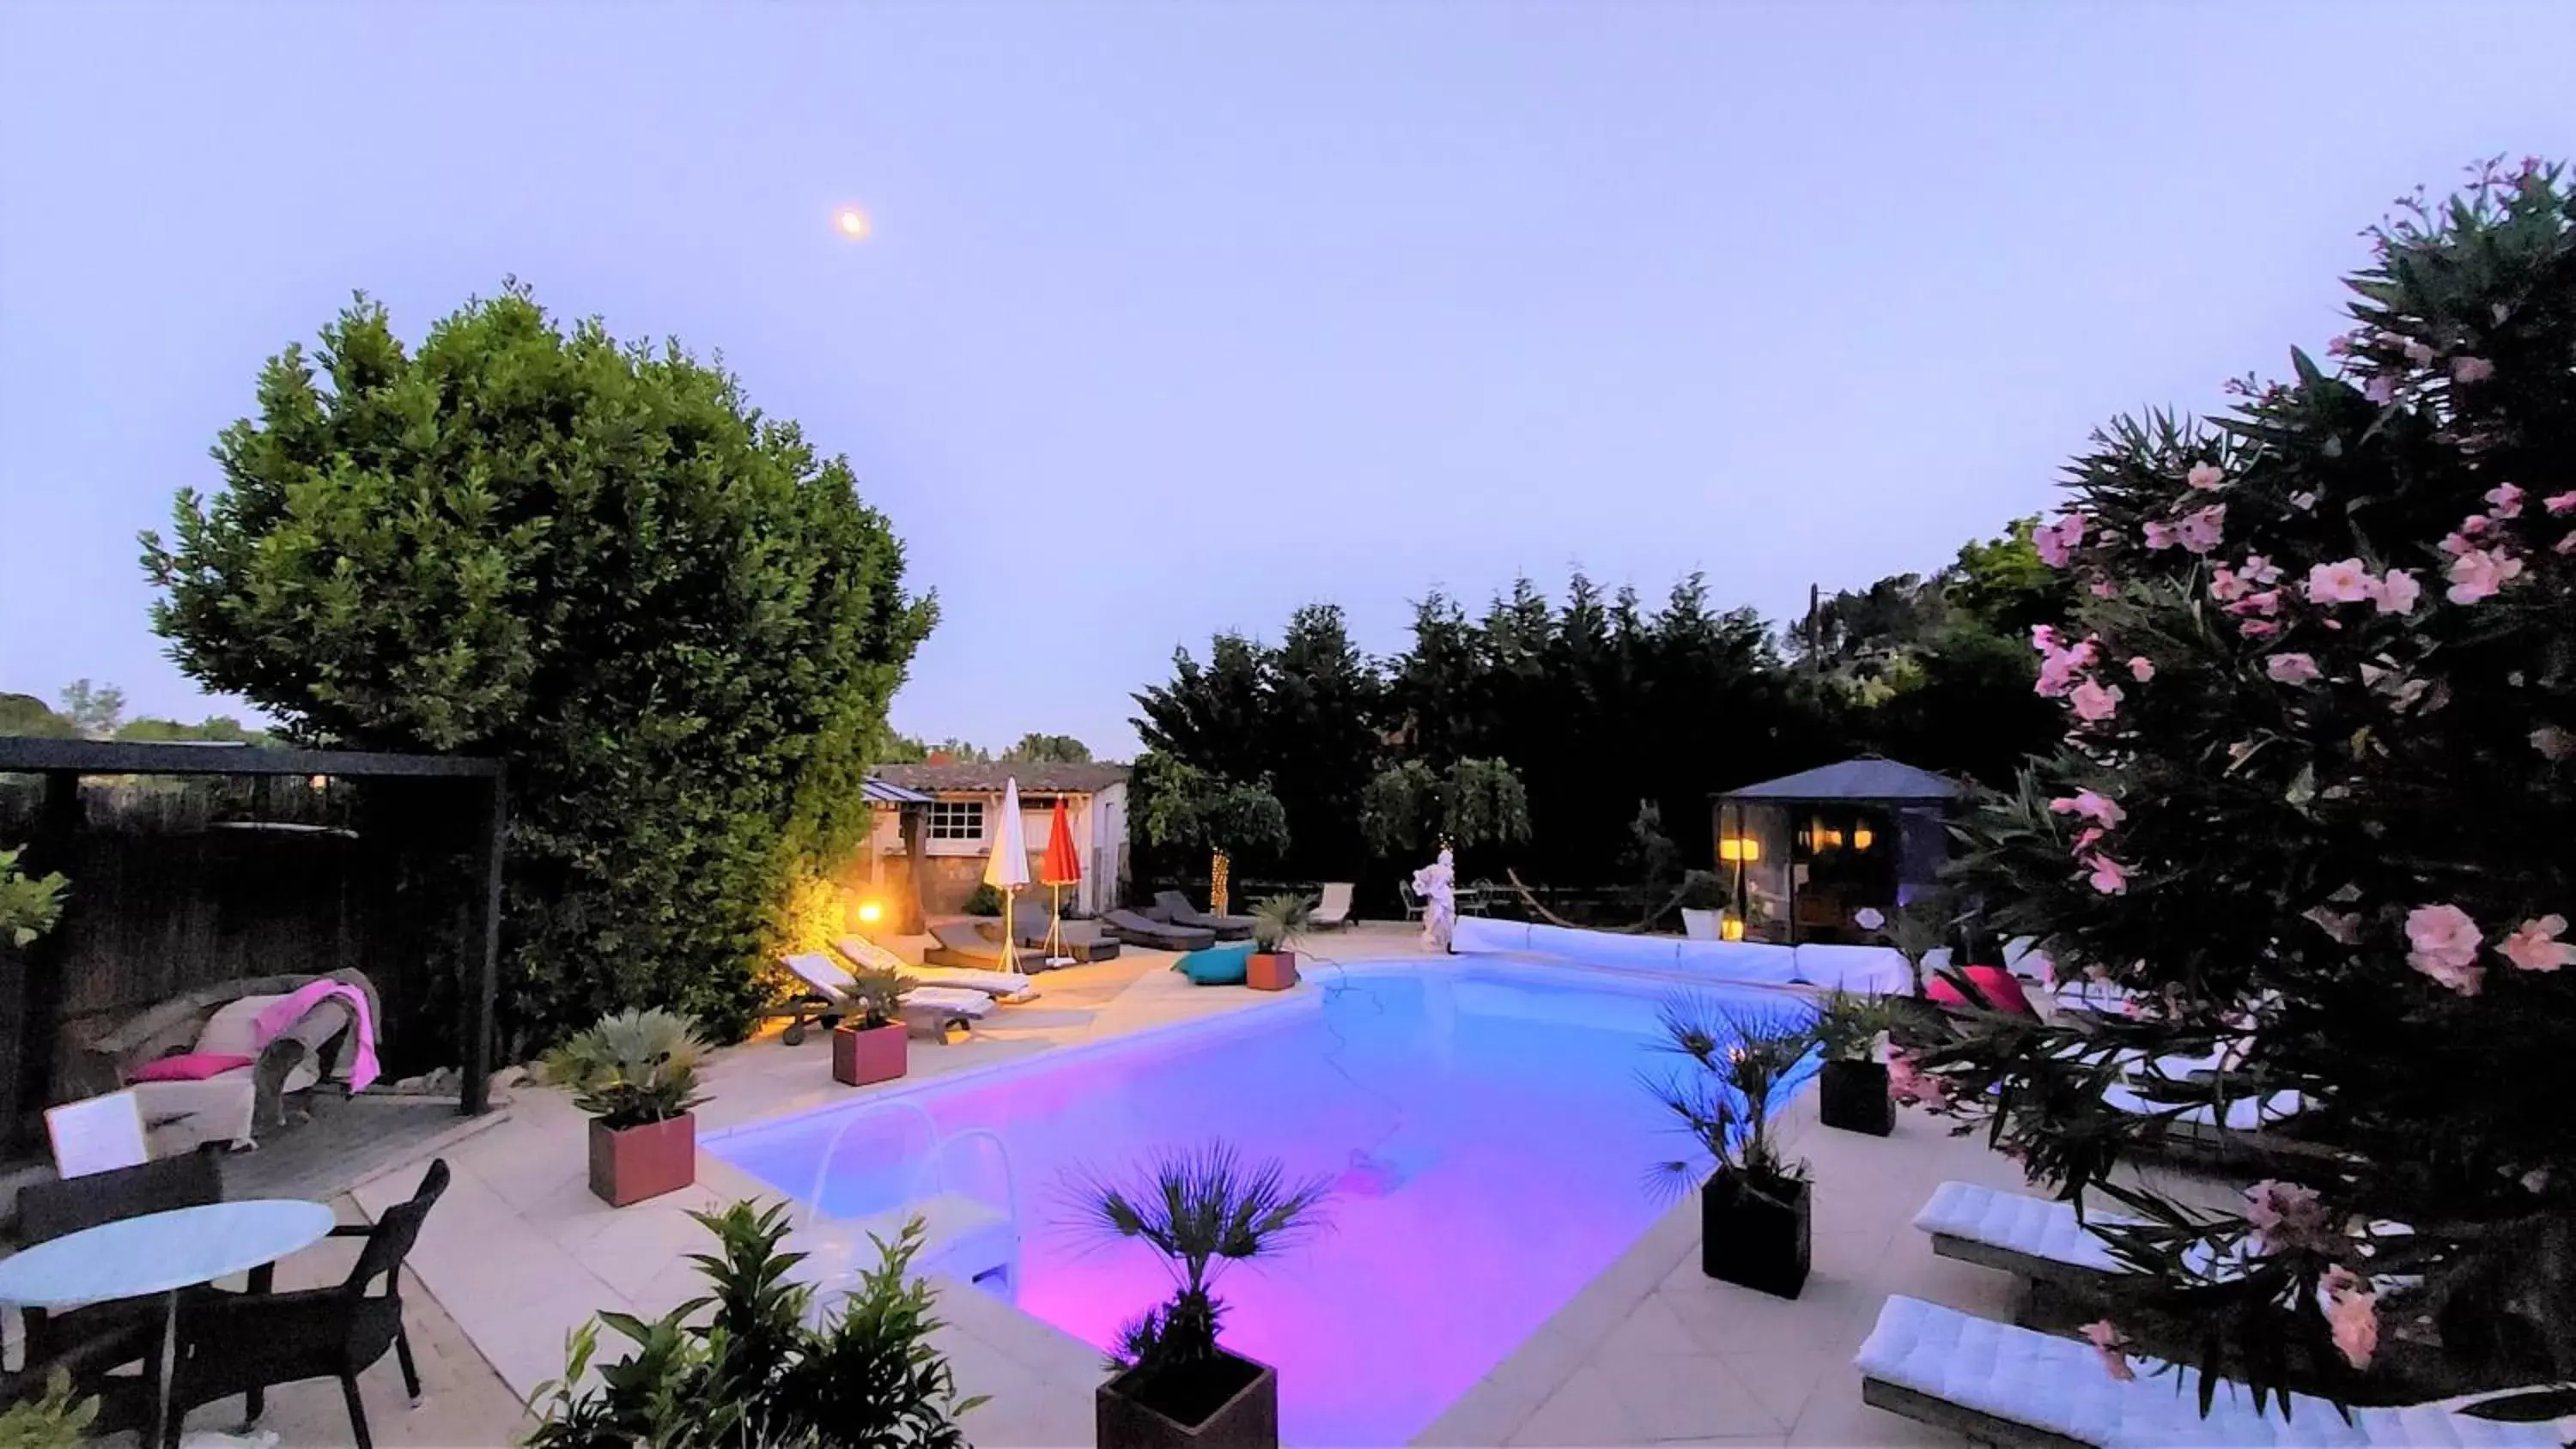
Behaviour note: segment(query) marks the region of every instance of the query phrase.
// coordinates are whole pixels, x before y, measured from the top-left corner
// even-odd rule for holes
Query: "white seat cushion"
[[[2072,1204],[1953,1181],[1942,1183],[1912,1221],[1919,1231],[1959,1238],[2021,1255],[2107,1273],[2128,1271],[2101,1239],[2088,1230]],[[2111,1215],[2095,1214],[2094,1221],[2124,1221]]]
[[[2091,1346],[1975,1317],[1909,1297],[1890,1296],[1853,1363],[1864,1376],[1987,1415],[2109,1449],[2163,1449],[2167,1446],[2223,1446],[2227,1449],[2449,1449],[2554,1449],[2566,1441],[2571,1423],[2512,1424],[2472,1418],[2439,1403],[2353,1410],[2349,1423],[2323,1400],[2302,1396],[2259,1413],[2243,1386],[2222,1380],[2206,1419],[2198,1413],[2196,1371],[2138,1358],[2133,1381],[2116,1380]]]
[[[1796,978],[1817,986],[1855,992],[1890,993],[1911,991],[1913,974],[1903,955],[1892,947],[1871,945],[1800,944],[1796,949]]]

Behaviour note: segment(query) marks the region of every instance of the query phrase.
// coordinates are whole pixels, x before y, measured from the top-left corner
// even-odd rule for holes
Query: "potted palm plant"
[[[1888,1008],[1873,998],[1836,989],[1824,997],[1813,1032],[1824,1059],[1818,1075],[1819,1119],[1828,1127],[1880,1136],[1892,1133],[1895,1116],[1887,1066],[1877,1058],[1878,1043],[1891,1024]]]
[[[1114,1374],[1095,1394],[1095,1432],[1099,1449],[1179,1449],[1194,1445],[1252,1449],[1278,1444],[1277,1379],[1273,1368],[1225,1350],[1216,1342],[1224,1307],[1210,1289],[1225,1267],[1276,1252],[1316,1231],[1328,1185],[1320,1178],[1293,1183],[1277,1160],[1248,1165],[1227,1145],[1166,1153],[1128,1183],[1081,1177],[1074,1190],[1085,1224],[1114,1239],[1143,1241],[1162,1255],[1175,1283],[1174,1296],[1125,1326],[1108,1363]]]
[[[1313,903],[1300,894],[1280,894],[1265,898],[1254,905],[1252,933],[1254,947],[1247,960],[1246,984],[1255,990],[1282,991],[1298,984],[1296,945],[1305,937],[1312,919]]]
[[[619,1012],[576,1035],[542,1059],[543,1080],[570,1089],[575,1105],[591,1116],[588,1145],[589,1181],[593,1194],[618,1207],[688,1186],[696,1173],[693,1107],[704,1099],[697,1092],[696,1066],[707,1049],[690,1018],[661,1010]]]
[[[1811,1186],[1806,1163],[1786,1159],[1776,1138],[1776,1111],[1814,1042],[1813,1027],[1797,1012],[1758,1008],[1729,1008],[1694,999],[1668,1003],[1662,1014],[1666,1050],[1687,1059],[1690,1069],[1645,1082],[1699,1149],[1694,1157],[1658,1163],[1653,1177],[1679,1193],[1698,1183],[1702,1223],[1702,1268],[1705,1275],[1790,1299],[1799,1296],[1811,1261]]]
[[[856,972],[846,996],[859,1009],[856,1018],[844,1018],[832,1032],[832,1068],[834,1080],[848,1086],[865,1085],[904,1077],[908,1069],[907,1031],[899,1015],[899,1003],[909,987],[898,972],[869,968]]]

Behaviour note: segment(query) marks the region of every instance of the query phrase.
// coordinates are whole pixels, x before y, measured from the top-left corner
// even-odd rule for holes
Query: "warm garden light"
[[[857,917],[861,923],[871,925],[880,921],[883,915],[882,905],[874,901],[861,902],[857,909]]]
[[[1723,837],[1719,842],[1719,859],[1728,863],[1745,863],[1758,862],[1761,856],[1759,839],[1747,837]]]
[[[854,206],[840,208],[835,214],[834,223],[836,230],[846,238],[853,240],[865,239],[872,233],[872,222],[864,211]]]
[[[1866,825],[1855,827],[1851,838],[1853,848],[1857,851],[1868,851],[1874,842],[1874,832]]]
[[[1745,936],[1745,922],[1731,914],[1723,917],[1720,922],[1720,939],[1727,941],[1742,941]]]

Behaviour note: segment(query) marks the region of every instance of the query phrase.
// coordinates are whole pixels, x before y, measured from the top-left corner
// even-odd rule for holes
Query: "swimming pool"
[[[1322,1236],[1273,1260],[1232,1269],[1221,1281],[1226,1345],[1279,1369],[1283,1438],[1305,1444],[1393,1445],[1418,1433],[1636,1240],[1662,1209],[1645,1185],[1646,1169],[1682,1146],[1636,1077],[1673,1060],[1651,1050],[1671,985],[1482,963],[1428,973],[1416,965],[1316,969],[1295,998],[1213,1022],[1080,1049],[720,1135],[707,1149],[796,1198],[812,1192],[826,1147],[838,1137],[822,1199],[839,1216],[894,1207],[909,1177],[897,1160],[922,1148],[887,1104],[917,1102],[943,1136],[982,1128],[1007,1145],[1024,1238],[1013,1294],[1020,1308],[1098,1346],[1171,1287],[1158,1259],[1140,1244],[1106,1244],[1071,1223],[1063,1185],[1070,1170],[1124,1171],[1161,1150],[1218,1140],[1337,1182]],[[841,1136],[859,1112],[876,1119]]]

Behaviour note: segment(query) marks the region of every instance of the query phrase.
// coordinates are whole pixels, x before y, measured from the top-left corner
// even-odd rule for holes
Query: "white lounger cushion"
[[[982,991],[940,986],[917,986],[907,992],[901,1000],[901,1011],[908,1017],[978,1020],[988,1015],[995,1009],[992,997]]]
[[[1677,961],[1684,970],[1722,980],[1784,985],[1796,980],[1796,955],[1790,947],[1757,942],[1685,940],[1678,944]]]
[[[2106,1273],[2123,1273],[2129,1271],[2082,1222],[2071,1204],[1949,1180],[1939,1186],[1913,1220],[1913,1227],[1930,1234],[1941,1234],[2032,1257]],[[2122,1221],[2104,1214],[2094,1214],[2094,1221]]]
[[[2135,1381],[2115,1380],[2090,1345],[1986,1320],[1911,1298],[1891,1295],[1854,1361],[1863,1376],[1987,1415],[2109,1449],[2162,1449],[2166,1446],[2224,1446],[2228,1449],[2367,1449],[2399,1445],[2411,1449],[2539,1449],[2564,1443],[2570,1423],[2510,1424],[2470,1418],[2440,1404],[2354,1409],[2349,1424],[2324,1400],[2297,1396],[2285,1421],[2276,1402],[2269,1413],[2256,1414],[2248,1390],[2222,1382],[2207,1419],[2198,1414],[2197,1374],[2186,1367],[2159,1375],[2162,1365],[2140,1358]]]
[[[1889,946],[1802,944],[1796,947],[1796,978],[1820,987],[1879,994],[1910,992],[1913,975],[1902,953]]]
[[[981,991],[997,999],[1014,1002],[1034,999],[1038,994],[1030,977],[1021,973],[973,968],[935,967],[905,962],[893,952],[861,935],[844,935],[831,942],[835,951],[864,967],[895,972],[916,985],[946,987]]]

